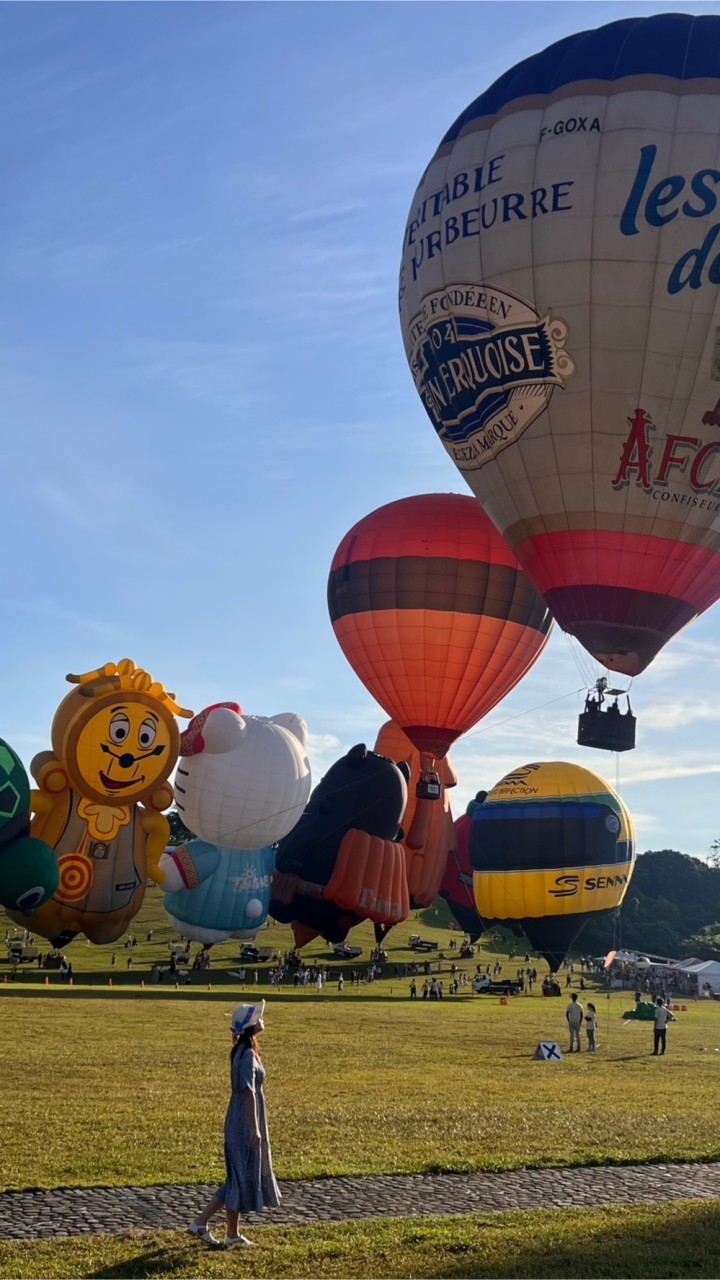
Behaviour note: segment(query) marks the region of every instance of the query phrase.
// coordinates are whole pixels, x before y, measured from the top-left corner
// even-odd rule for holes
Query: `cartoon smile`
[[[143,784],[145,780],[144,775],[140,777],[134,777],[125,781],[112,779],[101,770],[99,776],[104,787],[109,790],[118,790]]]
[[[164,750],[164,746],[158,746],[142,755],[136,756],[129,752],[117,754],[106,744],[101,744],[101,750],[112,757],[118,764],[121,769],[130,769],[147,759],[162,754]],[[100,769],[99,774],[101,782],[106,789],[115,791],[144,785],[145,776],[134,773],[130,778],[123,780],[113,778]]]

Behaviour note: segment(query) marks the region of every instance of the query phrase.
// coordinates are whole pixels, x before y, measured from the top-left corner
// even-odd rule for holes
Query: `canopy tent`
[[[709,984],[713,992],[720,992],[720,961],[709,960],[683,967],[681,971],[697,979],[698,993],[701,993],[704,985]]]

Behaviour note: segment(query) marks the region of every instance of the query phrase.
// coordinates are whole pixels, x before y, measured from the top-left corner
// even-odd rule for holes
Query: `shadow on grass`
[[[720,1274],[720,1207],[692,1204],[680,1222],[663,1225],[654,1224],[638,1230],[625,1218],[622,1227],[608,1215],[608,1226],[585,1233],[580,1221],[568,1239],[555,1241],[544,1235],[517,1249],[510,1247],[503,1258],[503,1245],[486,1240],[476,1246],[468,1243],[447,1246],[446,1255],[431,1271],[414,1270],[413,1275],[423,1278],[433,1276],[437,1280],[528,1280],[614,1280],[682,1280],[691,1277],[713,1280]],[[479,1225],[478,1229],[484,1236],[488,1226],[503,1225],[495,1222]],[[487,1256],[489,1244],[493,1257]]]
[[[130,1280],[135,1277],[169,1277],[177,1274],[178,1254],[174,1251],[159,1248],[149,1250],[115,1264],[104,1266],[97,1270],[87,1273],[86,1280],[105,1278],[109,1280],[122,1280],[126,1277]]]
[[[608,1211],[606,1220],[586,1222],[579,1210],[568,1223],[567,1216],[546,1215],[541,1223],[524,1215],[470,1216],[462,1219],[407,1222],[393,1237],[363,1237],[363,1223],[356,1223],[348,1236],[305,1237],[304,1229],[294,1229],[273,1241],[274,1231],[265,1232],[260,1249],[252,1255],[252,1275],[265,1278],[362,1277],[374,1280],[411,1275],[417,1280],[584,1280],[683,1280],[690,1277],[713,1280],[720,1274],[720,1206],[692,1203],[683,1205],[668,1224],[658,1212],[637,1222],[626,1212]],[[190,1277],[199,1272],[204,1275],[246,1274],[235,1262],[231,1271],[204,1268],[196,1251],[162,1247],[146,1249],[117,1263],[109,1263],[84,1273],[87,1280],[132,1280],[136,1277]]]
[[[72,987],[35,985],[24,987],[0,986],[0,1000],[13,997],[26,999],[41,998],[80,1000],[90,998],[108,998],[142,1000],[176,1000],[186,998],[209,1000],[225,1000],[239,994],[262,996],[267,1002],[295,1000],[320,1004],[383,1003],[411,1003],[405,992],[394,994],[387,992],[370,994],[366,989],[351,989],[343,993],[331,990],[319,994],[314,989],[287,987],[269,990],[261,984],[239,984],[231,979],[218,977],[208,991],[207,984],[187,984],[177,989],[153,984],[141,989],[138,985],[120,984],[109,987],[106,981],[77,984]],[[472,996],[458,996],[447,999],[446,1004],[467,1004],[472,1002]]]

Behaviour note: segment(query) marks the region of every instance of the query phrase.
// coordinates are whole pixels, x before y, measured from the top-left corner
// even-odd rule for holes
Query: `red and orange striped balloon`
[[[347,659],[368,690],[420,751],[441,760],[453,742],[489,712],[518,682],[543,650],[551,625],[551,615],[490,520],[472,497],[453,494],[430,494],[403,499],[379,508],[355,525],[343,539],[333,559],[328,586],[328,605],[335,634]]]

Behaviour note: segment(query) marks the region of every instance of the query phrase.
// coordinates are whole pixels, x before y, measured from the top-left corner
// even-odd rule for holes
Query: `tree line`
[[[578,940],[579,950],[599,955],[614,947],[678,958],[720,959],[720,841],[715,841],[709,862],[669,849],[647,852],[639,856],[622,906],[615,912],[605,913],[587,923]]]

